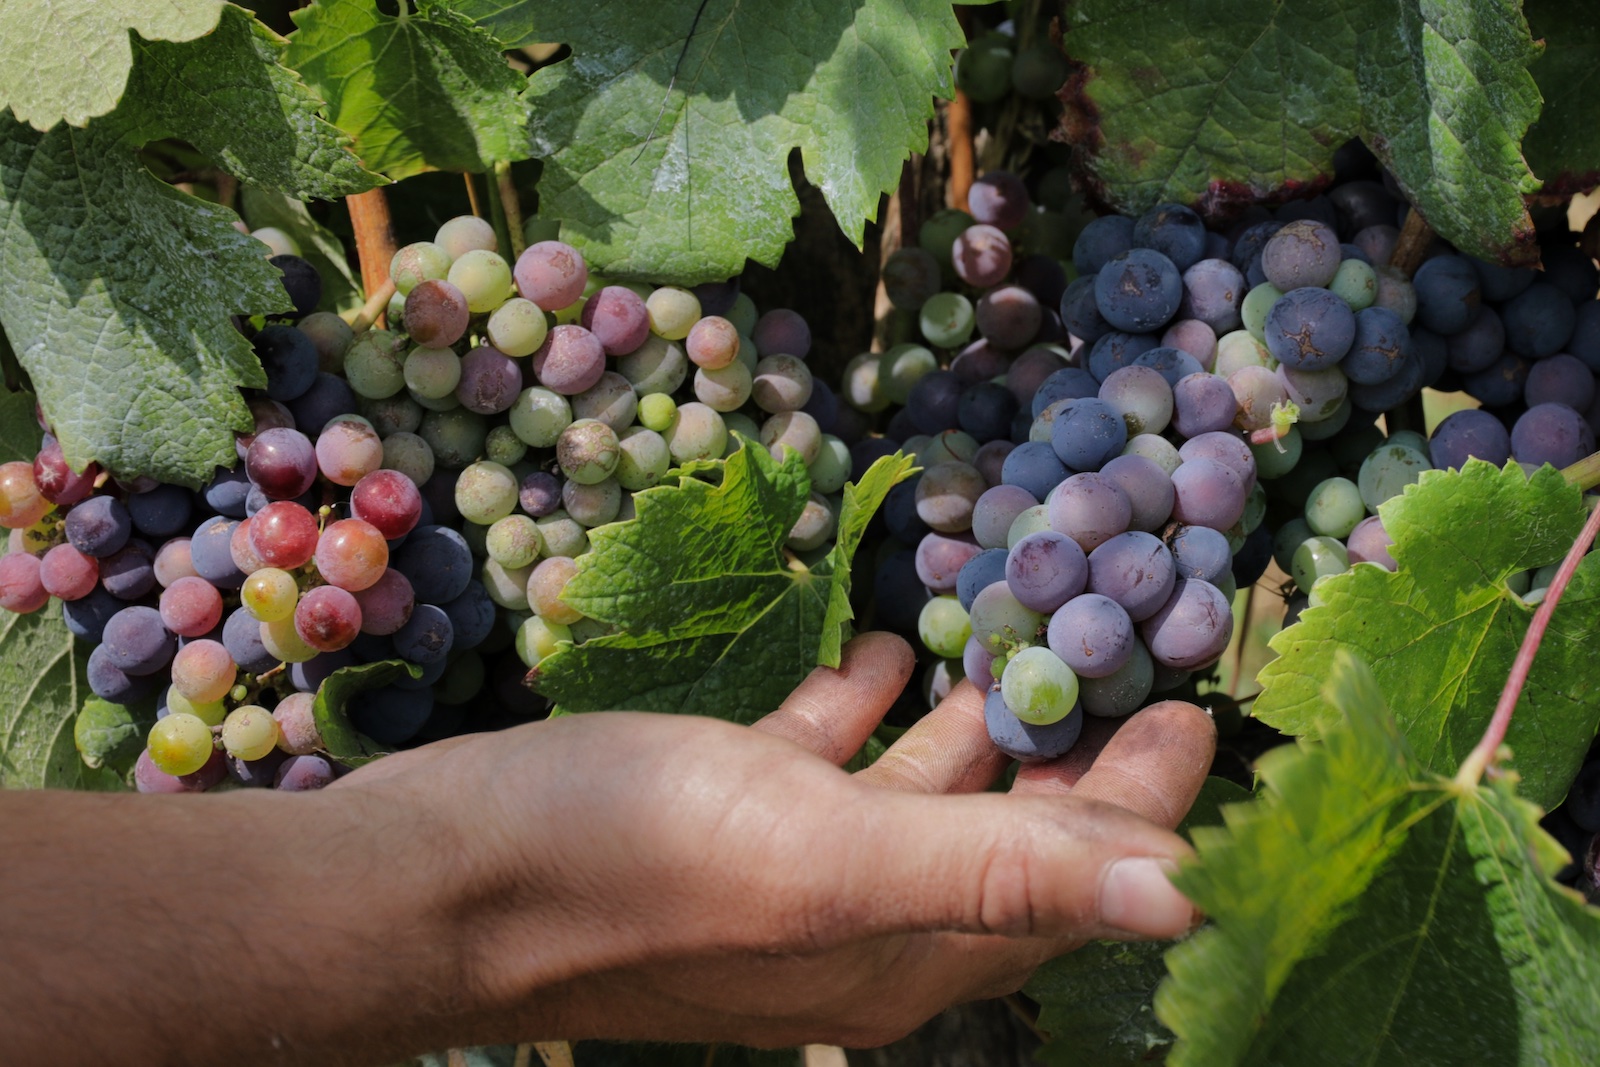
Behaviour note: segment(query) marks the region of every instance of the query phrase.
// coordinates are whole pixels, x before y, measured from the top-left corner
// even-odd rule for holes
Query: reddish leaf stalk
[[[971,101],[958,86],[946,112],[950,173],[947,195],[947,206],[964,211],[968,210],[968,195],[975,176],[975,157],[973,119]],[[957,7],[957,17],[965,33],[971,16],[964,8]]]
[[[346,197],[354,232],[364,293],[370,298],[380,291],[389,280],[389,265],[396,251],[390,214],[384,189],[380,187]]]
[[[1434,237],[1434,232],[1414,205],[1407,215],[1389,265],[1401,270],[1409,280],[1423,261],[1424,256]]]
[[[1538,650],[1557,605],[1581,561],[1600,529],[1600,506],[1592,509],[1584,527],[1568,552],[1529,625],[1493,715],[1483,737],[1461,766],[1455,780],[1460,785],[1476,784],[1491,768],[1504,738]]]

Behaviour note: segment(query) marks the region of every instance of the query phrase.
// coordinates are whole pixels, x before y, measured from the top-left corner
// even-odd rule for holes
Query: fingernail
[[[1149,857],[1127,857],[1116,861],[1109,867],[1102,881],[1099,897],[1100,919],[1105,925],[1148,937],[1175,937],[1189,929],[1194,912],[1193,906],[1171,883],[1168,876],[1177,869],[1171,860]]]

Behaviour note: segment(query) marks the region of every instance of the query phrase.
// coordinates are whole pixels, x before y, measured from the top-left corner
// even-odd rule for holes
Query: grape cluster
[[[561,599],[593,527],[632,516],[632,492],[657,484],[674,465],[722,457],[740,446],[732,431],[805,457],[814,491],[787,544],[800,559],[817,559],[830,549],[851,453],[829,432],[838,404],[806,366],[811,334],[802,317],[781,308],[761,315],[735,283],[690,289],[604,284],[569,245],[537,240],[509,264],[487,222],[464,215],[394,255],[390,328],[356,332],[338,315],[314,312],[322,284],[280,233],[262,233],[298,310],[256,327],[250,337],[267,376],[265,388],[246,397],[255,426],[237,437],[238,463],[198,490],[71,469],[49,435],[35,461],[0,465],[0,524],[13,531],[0,565],[0,608],[29,613],[58,597],[70,631],[89,646],[88,681],[98,698],[127,705],[155,698],[157,719],[134,771],[142,791],[201,791],[225,782],[299,790],[325,785],[339,772],[317,733],[314,696],[333,671],[362,663],[401,659],[421,674],[357,695],[346,709],[357,730],[391,746],[484,726],[473,704],[486,685],[512,722],[545,708],[523,684],[526,671],[560,646],[609,632]]]

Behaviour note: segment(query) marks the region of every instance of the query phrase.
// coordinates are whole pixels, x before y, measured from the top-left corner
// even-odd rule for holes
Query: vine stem
[[[495,164],[493,169],[495,181],[503,211],[505,215],[513,262],[519,257],[526,247],[523,237],[523,218],[518,194],[512,178],[510,162],[501,161]]]
[[[393,234],[391,217],[384,189],[380,187],[346,197],[355,236],[363,289],[370,299],[389,282],[389,265],[396,251],[396,243]]]
[[[1600,506],[1592,510],[1582,530],[1568,552],[1529,625],[1491,720],[1481,740],[1462,764],[1455,778],[1457,784],[1463,786],[1475,785],[1491,768],[1504,738],[1538,650],[1556,608],[1584,555],[1600,530]]]
[[[974,179],[974,148],[971,101],[960,88],[956,87],[954,97],[946,110],[946,122],[949,145],[950,176],[947,191],[947,206],[964,211],[968,210],[968,195]],[[957,17],[965,34],[968,30],[970,17],[964,7],[957,7]]]
[[[1422,262],[1425,254],[1434,237],[1434,232],[1414,205],[1408,213],[1395,249],[1391,255],[1389,265],[1402,271],[1409,280]]]
[[[464,180],[471,213],[476,217],[483,218],[484,214],[477,189],[471,172],[463,172],[462,176]]]

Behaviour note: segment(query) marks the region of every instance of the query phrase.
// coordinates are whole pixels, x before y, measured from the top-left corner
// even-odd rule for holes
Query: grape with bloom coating
[[[359,519],[343,519],[330,524],[323,532],[314,555],[314,560],[323,578],[331,584],[351,592],[368,588],[378,580],[388,564],[388,546],[381,533],[369,523]]]
[[[558,311],[576,302],[581,296],[588,281],[588,270],[582,255],[570,245],[557,241],[541,241],[527,247],[519,257],[513,271],[515,284],[519,294],[545,311]]]
[[[277,746],[279,738],[277,724],[271,713],[259,705],[245,705],[231,712],[222,725],[221,738],[225,750],[233,757],[246,760],[256,760],[265,757]]]
[[[1047,647],[1033,646],[1019,651],[1009,661],[1003,672],[1001,687],[1006,706],[1022,721],[1037,726],[1047,726],[1065,719],[1074,709],[1079,697],[1079,681],[1072,669]]]
[[[276,746],[292,755],[305,755],[321,749],[323,743],[316,726],[313,712],[315,697],[313,693],[299,692],[284,697],[273,710],[272,715],[278,726],[279,735]]]

